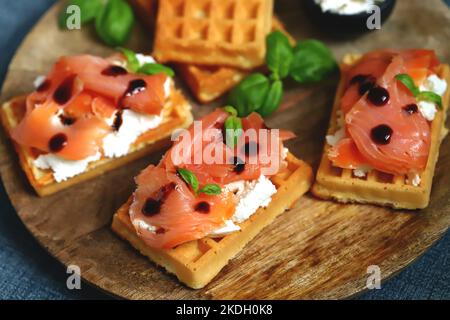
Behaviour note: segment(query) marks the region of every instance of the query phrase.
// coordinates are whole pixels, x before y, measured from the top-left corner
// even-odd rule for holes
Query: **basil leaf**
[[[83,24],[87,23],[95,19],[98,14],[102,8],[103,4],[102,0],[71,0],[66,2],[59,14],[58,22],[60,29],[67,29],[67,20],[71,15],[71,13],[68,13],[67,10],[70,6],[74,5],[79,7],[80,11],[80,23]]]
[[[111,46],[119,46],[124,44],[128,40],[134,24],[134,14],[129,4],[124,0],[109,0],[96,17],[95,25],[98,36],[107,44]]]
[[[116,49],[118,49],[125,57],[127,62],[127,69],[131,72],[136,73],[138,70],[140,66],[140,64],[135,52],[129,49],[120,47]]]
[[[419,100],[431,102],[435,103],[438,106],[439,110],[442,110],[443,108],[442,100],[441,96],[433,92],[429,91],[422,91],[417,95],[417,99]]]
[[[278,79],[282,79],[286,78],[289,74],[290,67],[294,56],[292,47],[287,36],[280,31],[274,31],[267,36],[266,41],[267,52],[266,53],[266,63],[268,68]]]
[[[179,168],[177,171],[178,173],[183,179],[186,183],[190,185],[195,193],[196,194],[198,193],[199,183],[197,178],[194,173],[187,169]]]
[[[257,111],[262,117],[266,117],[270,115],[276,110],[277,110],[281,102],[283,95],[283,85],[282,81],[278,80],[275,80],[271,85],[265,101],[264,102],[263,106],[259,109]]]
[[[407,74],[399,74],[395,76],[395,79],[401,82],[412,92],[415,97],[419,94],[419,88],[416,86],[412,77]]]
[[[138,69],[138,73],[140,73],[148,75],[153,75],[163,73],[170,77],[172,77],[175,75],[174,71],[170,68],[164,65],[156,63],[146,63]]]
[[[230,147],[234,147],[237,143],[239,137],[242,133],[243,132],[242,127],[242,122],[240,118],[235,116],[230,116],[225,120],[224,127],[226,136],[225,138],[226,144]]]
[[[299,43],[294,49],[294,56],[291,67],[290,74],[294,80],[302,84],[309,84],[318,82],[324,79],[335,70],[337,69],[337,65],[332,53],[322,42],[315,40],[307,40]]]
[[[237,111],[234,107],[230,106],[225,106],[224,109],[224,111],[228,112],[229,114],[233,116],[237,116],[238,115]]]
[[[200,193],[204,193],[208,195],[217,195],[221,194],[221,187],[216,184],[207,184],[198,192]]]
[[[260,73],[255,73],[248,76],[235,87],[233,89],[230,94],[228,98],[228,104],[234,106],[238,112],[239,116],[243,117],[248,115],[262,106],[265,99],[267,95],[269,88],[269,82],[268,78],[264,75]]]

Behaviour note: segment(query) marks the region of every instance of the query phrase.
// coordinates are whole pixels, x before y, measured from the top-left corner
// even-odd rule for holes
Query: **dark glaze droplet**
[[[159,213],[162,206],[164,202],[172,191],[176,188],[176,184],[172,182],[160,188],[156,193],[154,197],[149,197],[144,204],[141,211],[147,217],[155,215]]]
[[[76,75],[74,74],[69,76],[58,86],[53,95],[53,99],[57,104],[62,105],[66,104],[71,98],[75,79],[76,79]]]
[[[393,134],[393,131],[391,127],[387,125],[383,124],[373,128],[371,131],[371,139],[377,144],[381,145],[385,145],[389,144]]]
[[[124,97],[129,97],[139,93],[140,92],[144,91],[146,88],[146,82],[142,79],[136,79],[130,81],[127,89],[124,94]]]
[[[387,104],[390,98],[389,92],[384,88],[379,86],[378,86],[371,89],[370,90],[368,94],[368,99],[373,105],[378,106],[383,106]]]
[[[160,212],[161,206],[161,202],[157,200],[152,198],[148,198],[145,203],[142,209],[142,213],[146,216],[152,216]]]
[[[195,211],[204,214],[206,214],[210,212],[210,205],[209,203],[205,201],[201,201],[195,205]]]
[[[62,114],[58,116],[62,124],[66,126],[70,126],[74,124],[76,122],[76,118],[72,117]]]
[[[243,151],[246,156],[253,156],[258,154],[258,151],[259,147],[258,143],[257,143],[253,141],[249,141],[251,142],[247,142],[243,147]]]
[[[108,67],[101,72],[102,75],[116,77],[121,75],[125,75],[129,72],[126,69],[120,66],[114,65],[112,65]]]
[[[368,75],[361,74],[354,76],[350,81],[350,83],[351,85],[356,84],[360,84],[366,81],[370,76],[371,75]]]
[[[50,140],[48,145],[51,152],[56,152],[54,153],[61,151],[67,144],[68,140],[67,136],[63,133],[57,133],[59,134],[55,134]]]
[[[51,81],[48,79],[47,79],[41,83],[37,88],[36,91],[39,92],[43,92],[47,91],[50,87],[51,85]]]
[[[120,128],[123,122],[123,109],[122,109],[118,111],[117,110],[114,121],[112,125],[113,130],[118,131]]]
[[[417,105],[415,104],[410,104],[403,107],[403,109],[404,111],[411,115],[415,113],[418,113],[419,110]]]
[[[233,163],[234,167],[233,171],[238,174],[242,173],[245,169],[245,164],[243,160],[238,157],[234,157],[233,159]]]

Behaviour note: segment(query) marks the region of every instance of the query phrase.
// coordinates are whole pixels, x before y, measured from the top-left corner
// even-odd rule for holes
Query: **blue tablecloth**
[[[110,297],[82,282],[82,290],[68,290],[66,286],[66,270],[41,247],[27,231],[17,216],[9,201],[2,184],[0,184],[0,299],[100,299]],[[450,231],[443,238],[422,257],[397,276],[383,284],[381,290],[373,290],[361,295],[358,299],[450,299]],[[0,71],[0,83],[2,83],[9,62],[21,40],[38,19],[54,1],[50,0],[16,0],[10,1],[2,0],[0,14]],[[450,0],[445,1],[450,5]]]

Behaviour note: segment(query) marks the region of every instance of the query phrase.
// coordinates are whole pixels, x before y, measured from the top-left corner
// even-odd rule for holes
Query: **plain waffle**
[[[270,30],[273,13],[273,0],[248,0],[244,1],[234,0],[160,0],[156,26],[156,33],[153,56],[161,63],[174,62],[193,64],[230,66],[245,69],[252,69],[259,66],[263,63],[265,54],[265,39]]]

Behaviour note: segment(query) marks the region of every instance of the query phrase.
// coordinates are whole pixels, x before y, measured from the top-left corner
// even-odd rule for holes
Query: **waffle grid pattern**
[[[166,0],[160,2],[157,23],[157,30],[154,55],[161,62],[169,61],[191,63],[215,65],[229,65],[247,69],[260,65],[265,53],[265,37],[270,29],[273,7],[273,0],[248,0],[244,1],[232,0]]]

